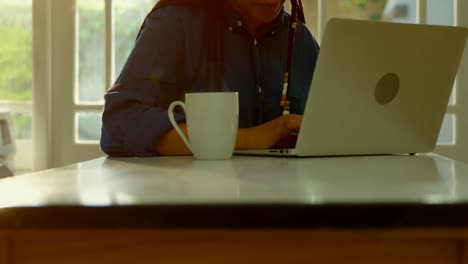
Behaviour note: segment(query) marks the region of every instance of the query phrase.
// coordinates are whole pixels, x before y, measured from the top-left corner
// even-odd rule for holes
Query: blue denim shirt
[[[148,157],[157,155],[155,150],[159,141],[172,127],[168,117],[167,109],[170,103],[179,99],[187,89],[185,80],[190,80],[195,73],[200,50],[204,13],[198,10],[181,7],[171,6],[159,9],[146,19],[145,26],[116,83],[105,95],[105,107],[102,120],[101,150],[111,156],[127,156]],[[227,18],[224,36],[224,91],[237,91],[239,95],[239,128],[252,127],[273,120],[282,114],[280,103],[282,94],[283,80],[287,62],[288,32],[289,15],[284,10],[269,26],[262,29],[256,36],[252,37],[242,23],[241,17],[232,9],[227,7],[225,11]],[[319,50],[318,45],[310,32],[303,24],[298,24],[293,57],[290,97],[292,114],[303,114]],[[190,88],[195,92],[202,90],[204,84],[199,83]],[[184,113],[176,113],[177,121],[184,121]]]

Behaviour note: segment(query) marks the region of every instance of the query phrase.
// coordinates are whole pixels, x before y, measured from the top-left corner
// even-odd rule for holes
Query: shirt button
[[[231,27],[227,28],[230,30],[228,31],[233,31],[233,28]]]
[[[241,20],[238,20],[236,23],[238,27],[242,27],[243,24]]]
[[[258,90],[261,95],[262,91],[262,87],[259,86],[258,89]]]
[[[257,41],[258,40],[254,39],[254,46],[257,46]]]

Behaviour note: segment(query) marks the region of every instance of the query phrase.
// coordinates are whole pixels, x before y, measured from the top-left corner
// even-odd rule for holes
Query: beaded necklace
[[[302,5],[301,0],[291,0],[291,4],[292,8],[291,13],[291,17],[289,27],[289,39],[288,48],[287,67],[286,71],[284,75],[284,80],[282,94],[282,98],[280,104],[283,110],[283,115],[290,115],[290,110],[291,102],[290,104],[289,94],[291,85],[292,75],[291,75],[293,51],[295,40],[295,36],[297,25],[298,20],[305,23],[305,19]]]

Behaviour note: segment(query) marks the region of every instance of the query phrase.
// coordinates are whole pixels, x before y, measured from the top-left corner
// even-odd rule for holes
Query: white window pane
[[[440,145],[452,145],[456,144],[455,130],[456,126],[456,119],[454,114],[447,114],[445,117],[439,136],[438,143]]]
[[[32,139],[32,117],[30,113],[12,113],[11,117],[14,129],[15,138],[20,140],[31,139]]]
[[[137,34],[144,19],[155,4],[155,0],[114,0],[115,42],[115,76],[119,76],[120,73],[134,45]]]
[[[0,34],[1,38],[0,45],[0,99],[4,104],[0,106],[2,110],[11,112],[12,108],[22,111],[21,105],[24,104],[26,109],[30,109],[30,103],[32,99],[32,78],[33,74],[32,57],[32,0],[0,0]],[[11,113],[11,117],[14,134],[16,140],[31,139],[32,127],[32,122],[31,113]],[[20,106],[10,106],[18,103]]]
[[[32,98],[32,22],[32,0],[18,0],[14,1],[8,0],[0,0],[0,34],[1,38],[0,45],[0,100],[25,101],[30,101]]]
[[[76,93],[78,101],[77,103],[83,102],[98,103],[103,101],[103,94],[106,89],[105,84],[105,80],[106,76],[105,71],[105,35],[105,0],[77,0],[78,6],[78,33],[79,47],[78,92]]]
[[[454,0],[427,0],[427,23],[437,25],[445,25],[450,26],[454,25]]]
[[[101,133],[101,120],[102,112],[80,112],[75,115],[76,127],[75,141],[78,143],[96,143],[99,141]]]
[[[427,0],[427,24],[437,25],[454,26],[454,0]],[[452,95],[450,99],[450,105],[456,105],[456,86],[455,84]]]

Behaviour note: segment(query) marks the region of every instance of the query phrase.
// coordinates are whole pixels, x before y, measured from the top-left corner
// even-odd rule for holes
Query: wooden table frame
[[[174,229],[106,230],[28,230],[0,230],[0,264],[66,264],[84,263],[88,264],[153,263],[308,263],[386,263],[412,264],[416,263],[433,264],[468,264],[468,229],[426,229],[364,230],[336,230],[332,229],[290,230],[214,230],[210,229],[202,230],[189,229],[179,230]]]

